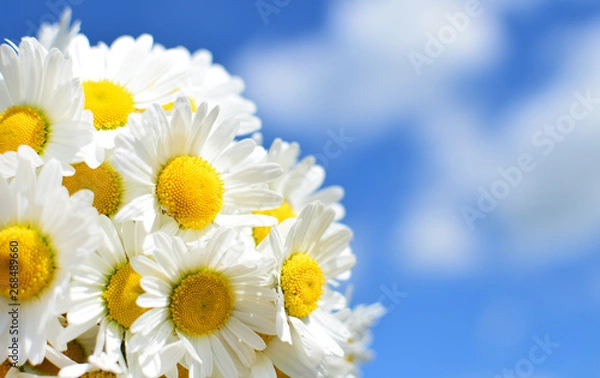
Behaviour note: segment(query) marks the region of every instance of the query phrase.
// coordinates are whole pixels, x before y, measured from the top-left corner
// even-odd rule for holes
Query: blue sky
[[[353,279],[355,304],[381,300],[390,310],[374,331],[376,359],[363,369],[365,377],[429,377],[468,378],[503,377],[504,369],[516,369],[515,377],[553,378],[600,377],[600,254],[600,171],[594,164],[600,160],[600,111],[592,109],[555,143],[550,154],[534,142],[535,136],[565,118],[581,96],[600,97],[600,4],[591,0],[480,1],[477,14],[467,17],[438,55],[418,70],[410,64],[410,52],[425,54],[430,35],[438,39],[460,14],[467,14],[469,1],[447,0],[389,0],[291,1],[264,22],[253,1],[112,1],[71,0],[73,13],[92,42],[110,42],[122,34],[152,33],[159,44],[211,49],[215,60],[246,81],[248,97],[257,103],[267,143],[277,136],[300,142],[305,154],[316,154],[328,173],[327,183],[346,187],[347,222],[355,231],[354,249],[359,259]],[[6,5],[0,16],[0,35],[15,41],[43,18],[52,19],[51,5],[68,2],[23,0]],[[501,188],[502,173],[517,165],[525,153],[536,163],[536,169],[523,174],[489,213],[478,207],[481,193]],[[324,145],[342,134],[348,138],[338,157],[326,157]],[[546,337],[560,345],[546,353],[541,347],[529,354]],[[466,208],[483,215],[470,227],[463,215]],[[396,290],[407,294],[398,298],[385,294]]]

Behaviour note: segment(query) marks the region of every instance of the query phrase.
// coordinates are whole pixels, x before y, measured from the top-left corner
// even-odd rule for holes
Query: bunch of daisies
[[[0,376],[128,377],[357,377],[359,364],[369,359],[370,329],[384,311],[380,304],[349,308],[348,296],[340,293],[339,282],[348,279],[356,260],[350,248],[352,230],[338,222],[344,217],[343,190],[338,187],[321,188],[325,173],[312,156],[299,160],[299,145],[276,139],[268,150],[261,145],[260,126],[253,103],[242,97],[243,82],[213,63],[209,51],[188,52],[185,48],[166,48],[153,42],[152,36],[122,37],[110,44],[91,46],[67,10],[59,24],[43,26],[38,38],[23,38],[19,45],[10,42],[0,45],[0,350],[2,354]]]

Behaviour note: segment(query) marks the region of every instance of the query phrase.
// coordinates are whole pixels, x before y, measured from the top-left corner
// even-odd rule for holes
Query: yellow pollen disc
[[[163,109],[167,111],[172,111],[174,108],[175,102],[171,102],[162,106]],[[197,110],[197,105],[193,98],[192,97],[188,97],[188,99],[190,102],[191,107],[193,112],[195,113]]]
[[[198,336],[209,334],[221,328],[227,321],[232,313],[234,300],[233,293],[229,284],[224,276],[217,272],[208,270],[186,276],[172,292],[170,308],[174,323],[177,328],[188,334]]]
[[[196,156],[180,156],[171,160],[164,168],[158,176],[156,191],[157,198],[163,207],[166,214],[174,218],[182,227],[197,230],[201,230],[215,220],[223,205],[224,184],[217,170],[205,160]]]
[[[72,360],[78,363],[85,363],[87,360],[87,356],[82,346],[75,339],[67,344],[67,350],[63,352],[64,354]],[[56,366],[51,362],[47,359],[45,359],[41,364],[33,366],[33,368],[38,374],[43,375],[56,376],[59,374],[60,368]]]
[[[55,268],[54,261],[54,252],[48,241],[37,230],[21,226],[11,226],[0,231],[0,295],[11,301],[16,301],[14,297],[21,301],[30,299],[39,295],[47,288],[51,286]],[[17,294],[11,286],[11,280],[14,285],[15,277],[19,279],[16,286],[19,288]]]
[[[123,191],[121,176],[108,162],[105,162],[95,169],[91,169],[87,164],[83,163],[72,164],[76,172],[73,176],[63,177],[63,184],[68,190],[71,195],[82,189],[86,189],[91,190],[94,194],[93,206],[97,209],[99,213],[109,216],[114,215],[120,207]]]
[[[284,296],[285,309],[288,315],[300,318],[310,315],[318,306],[318,302],[323,294],[326,281],[322,270],[316,261],[304,253],[293,253],[283,264],[281,274],[281,285]]]
[[[141,276],[132,267],[129,262],[116,271],[110,279],[103,296],[107,303],[108,311],[107,315],[127,329],[144,313],[150,309],[137,306],[136,301],[139,295],[145,293],[140,284]]]
[[[82,378],[115,378],[118,376],[117,375],[111,372],[99,371],[92,371],[94,372],[89,372],[82,375]]]
[[[82,84],[85,97],[84,108],[90,110],[94,116],[94,124],[97,130],[112,130],[126,125],[128,120],[129,115],[135,111],[134,98],[127,88],[107,80],[100,81],[87,81]]]
[[[0,115],[0,153],[4,153],[10,151],[17,151],[19,146],[24,145],[28,145],[37,152],[40,153],[48,140],[49,122],[42,112],[30,106],[13,106]]]
[[[272,216],[278,219],[278,223],[280,223],[287,219],[296,217],[296,215],[293,208],[288,202],[284,201],[282,205],[276,209],[268,210],[254,211],[255,214],[268,215]],[[257,245],[261,243],[270,233],[271,227],[254,227],[253,230],[253,236]]]

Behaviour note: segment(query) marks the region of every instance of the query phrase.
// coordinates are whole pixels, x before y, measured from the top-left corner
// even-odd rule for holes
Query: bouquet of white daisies
[[[349,246],[353,231],[339,222],[344,215],[342,187],[321,188],[325,173],[312,156],[299,160],[299,145],[276,139],[268,150],[262,146],[254,104],[240,95],[244,83],[213,63],[209,52],[164,47],[155,43],[150,35],[120,37],[110,45],[91,46],[67,11],[58,25],[43,25],[38,38],[23,38],[18,45],[10,42],[0,45],[0,331],[0,376],[126,377],[351,377],[359,375],[359,364],[369,359],[370,327],[385,312],[379,303],[350,309],[347,296],[339,293],[339,281],[348,279],[356,260]]]

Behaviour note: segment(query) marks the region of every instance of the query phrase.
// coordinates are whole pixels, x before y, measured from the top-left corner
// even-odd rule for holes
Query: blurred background
[[[162,1],[22,0],[5,2],[0,13],[0,35],[16,42],[24,34],[34,34],[42,21],[53,21],[67,4],[92,42],[111,42],[122,34],[152,33],[159,44],[211,50],[215,61],[246,81],[246,96],[256,102],[267,146],[276,137],[300,142],[304,154],[314,154],[328,171],[327,184],[345,186],[346,222],[355,230],[354,250],[359,259],[352,278],[355,304],[381,301],[389,310],[374,331],[375,361],[363,367],[365,377],[446,377],[450,378],[509,377],[559,378],[600,377],[600,39],[600,3],[596,0],[418,0],[280,0]]]

